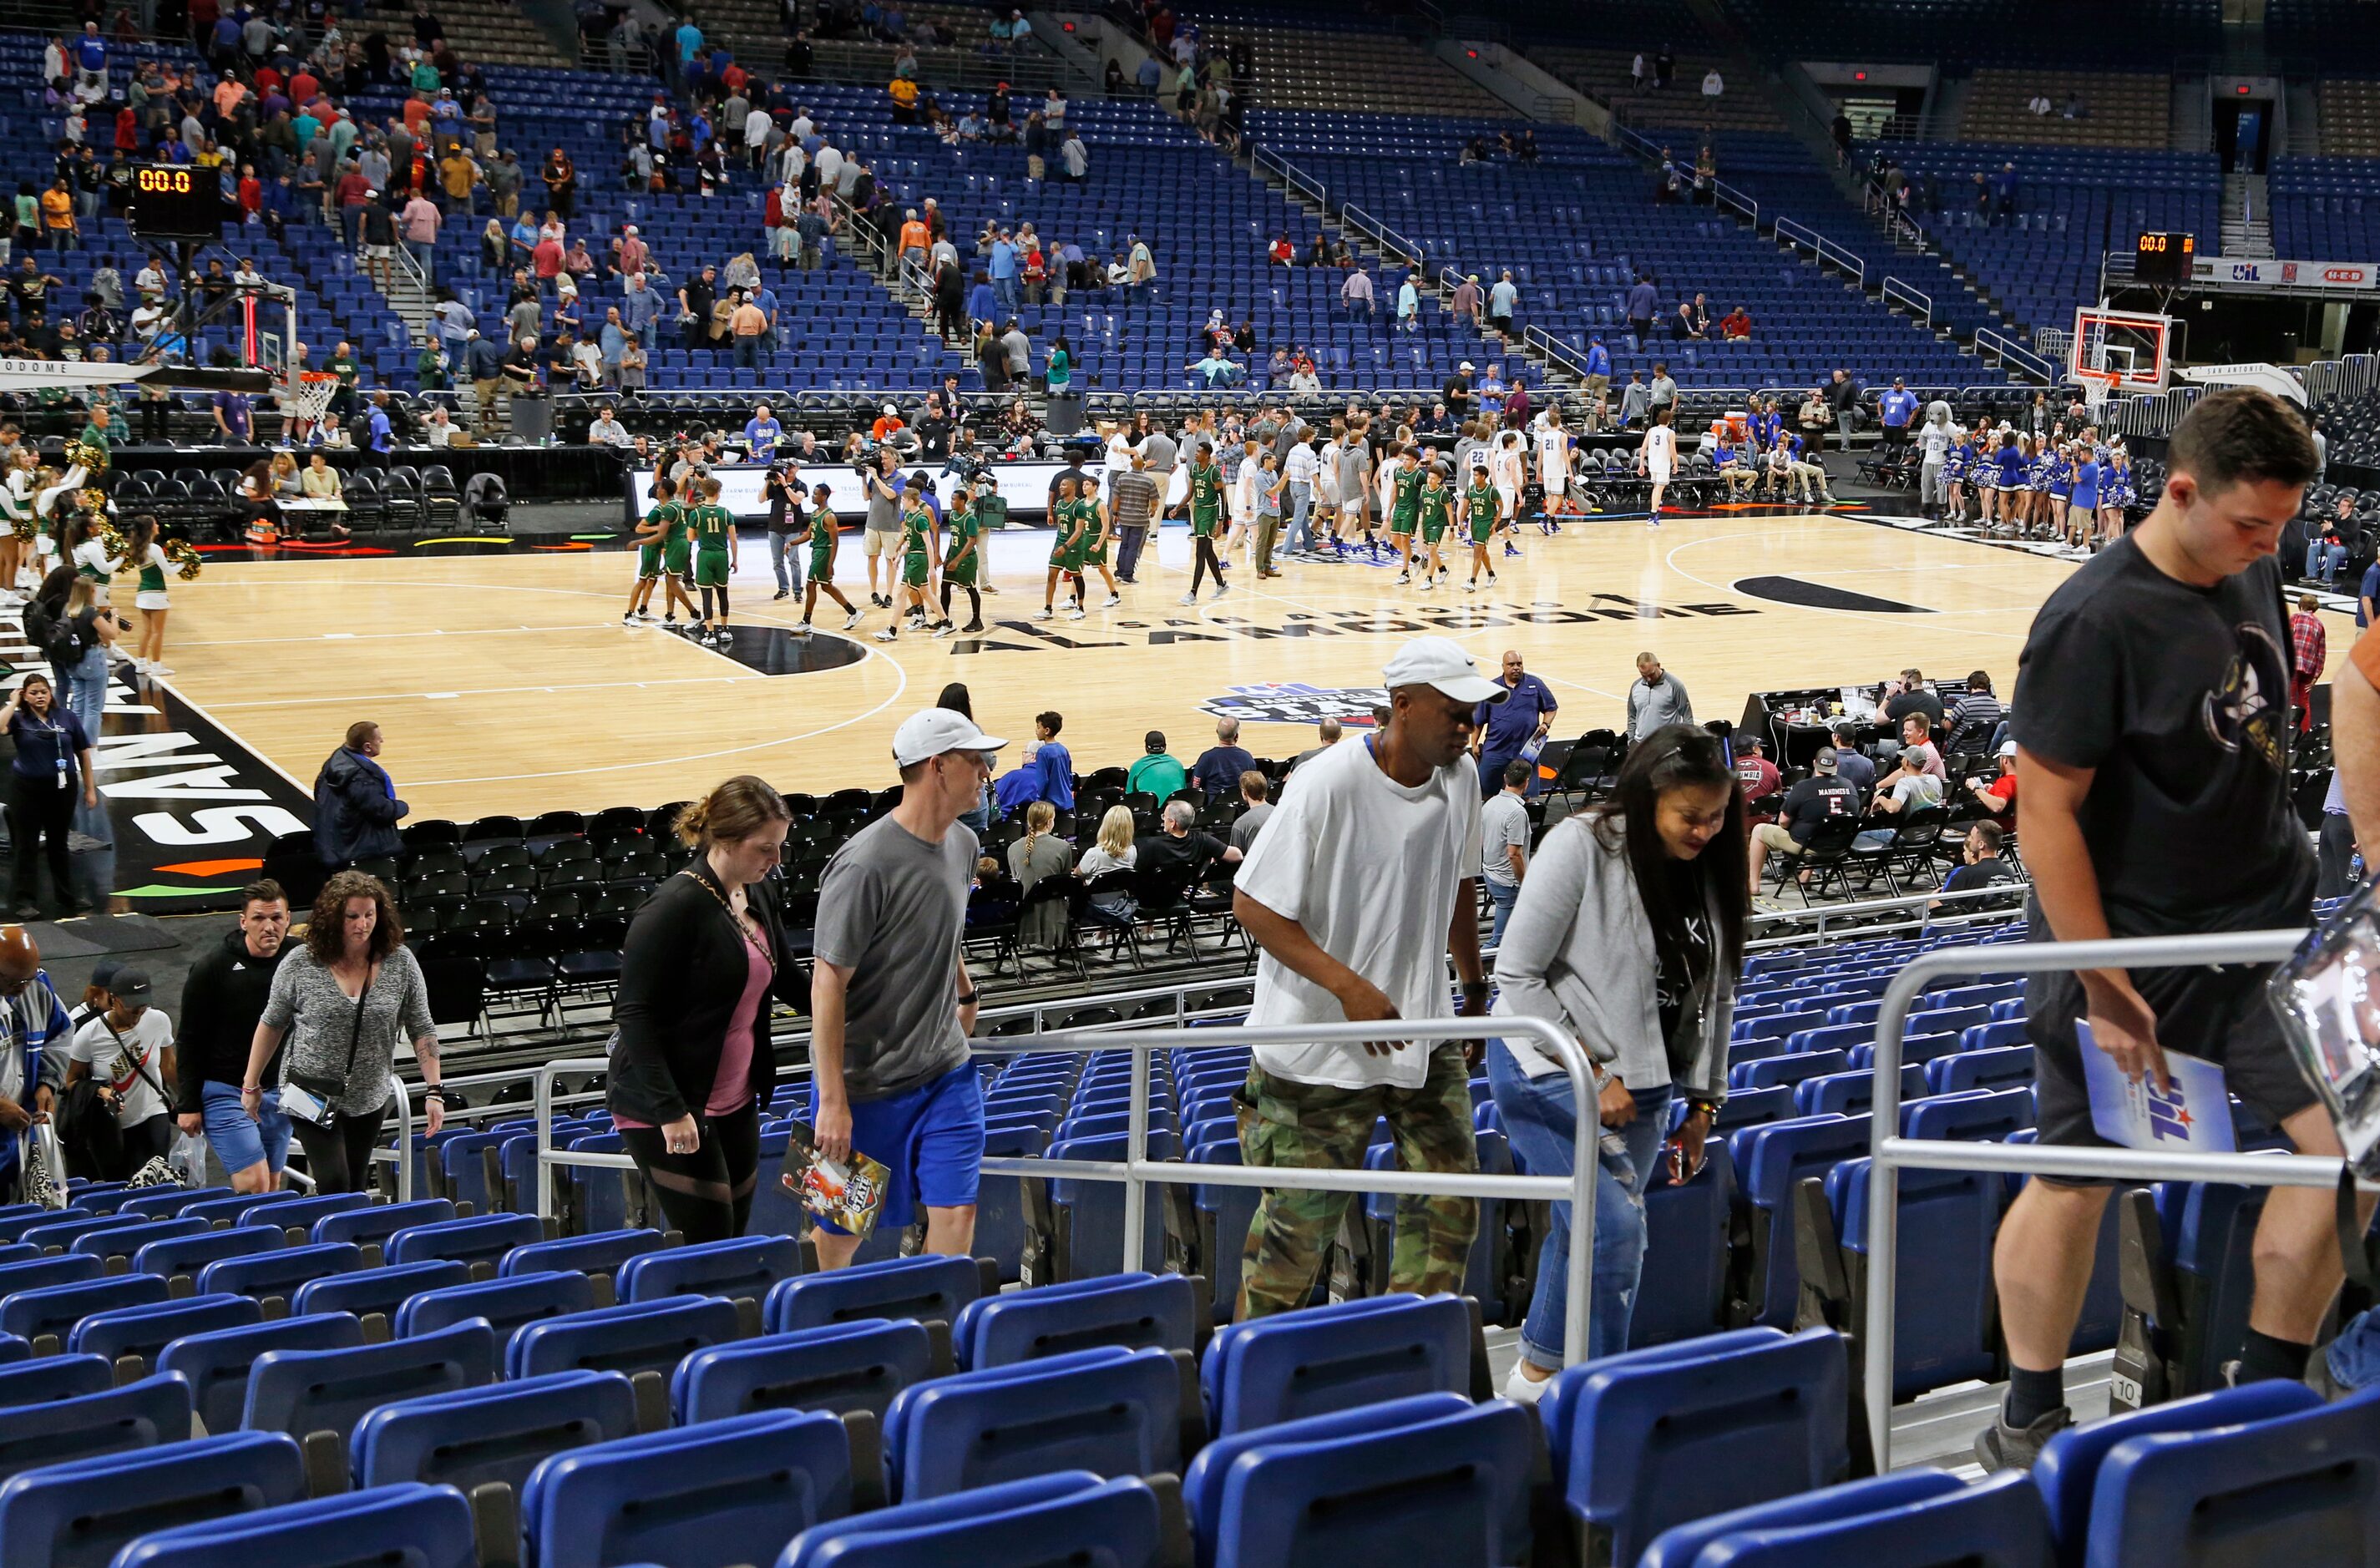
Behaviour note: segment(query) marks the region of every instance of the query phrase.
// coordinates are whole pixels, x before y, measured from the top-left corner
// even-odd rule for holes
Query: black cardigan
[[[698,858],[687,870],[664,880],[640,907],[626,933],[615,1009],[616,1040],[612,1050],[606,1102],[613,1113],[661,1125],[699,1110],[710,1099],[732,1013],[747,979],[747,942],[722,900],[725,895],[706,862]],[[771,993],[799,1008],[805,1003],[801,976],[788,945],[772,882],[747,887],[747,906],[777,962],[774,984],[758,1003],[749,1082],[755,1099],[765,1105],[776,1079],[776,1064],[769,1029]]]

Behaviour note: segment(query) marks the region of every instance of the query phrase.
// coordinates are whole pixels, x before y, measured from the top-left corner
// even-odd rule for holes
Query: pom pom
[[[164,543],[163,550],[166,560],[178,569],[178,576],[185,581],[195,580],[200,575],[201,568],[201,557],[193,545],[187,541],[176,540]]]
[[[69,466],[79,466],[95,474],[107,468],[111,460],[111,455],[106,445],[99,442],[78,439],[68,444],[66,448],[66,456]]]

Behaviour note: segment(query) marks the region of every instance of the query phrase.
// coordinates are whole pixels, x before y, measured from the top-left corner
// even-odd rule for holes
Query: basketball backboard
[[[2068,369],[2072,379],[2081,380],[2080,371],[2101,371],[2116,379],[2110,390],[2116,393],[2161,391],[2168,385],[2170,372],[2168,347],[2173,322],[2171,316],[2086,307],[2076,310],[2074,331],[2070,345]]]

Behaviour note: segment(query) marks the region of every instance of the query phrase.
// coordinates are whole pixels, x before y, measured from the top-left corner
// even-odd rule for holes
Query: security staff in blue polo
[[[1474,749],[1478,763],[1483,799],[1502,790],[1504,766],[1542,744],[1559,708],[1549,687],[1541,678],[1525,673],[1521,652],[1508,649],[1501,657],[1501,673],[1496,683],[1505,687],[1510,695],[1499,702],[1479,704],[1475,711]],[[1533,773],[1529,794],[1536,793],[1536,782]]]
[[[1891,388],[1880,395],[1878,400],[1879,415],[1885,446],[1896,452],[1908,441],[1910,423],[1918,407],[1918,398],[1907,390],[1904,379],[1896,378]]]

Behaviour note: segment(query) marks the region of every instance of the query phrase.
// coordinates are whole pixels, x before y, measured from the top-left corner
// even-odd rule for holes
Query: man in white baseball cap
[[[1234,881],[1234,912],[1262,950],[1249,1023],[1277,1025],[1449,1016],[1444,962],[1451,952],[1469,1016],[1486,1013],[1475,899],[1481,845],[1479,785],[1466,757],[1475,706],[1508,695],[1458,643],[1428,636],[1403,644],[1384,670],[1388,719],[1376,735],[1318,752],[1296,770]],[[1465,1054],[1460,1041],[1259,1045],[1245,1092],[1255,1108],[1242,1138],[1247,1164],[1361,1169],[1376,1118],[1387,1118],[1402,1169],[1469,1172],[1477,1168]],[[1244,1270],[1239,1318],[1245,1319],[1304,1306],[1347,1205],[1348,1194],[1268,1189],[1250,1225],[1257,1254]],[[1470,1198],[1401,1197],[1389,1289],[1427,1292],[1459,1290],[1477,1211]]]
[[[972,1248],[983,1136],[983,1105],[965,1042],[976,1023],[976,991],[962,956],[961,939],[979,840],[958,818],[976,806],[1003,739],[987,735],[965,714],[938,707],[915,713],[898,727],[892,746],[904,790],[898,806],[844,843],[825,868],[814,929],[811,1122],[816,1149],[826,1159],[846,1162],[856,1150],[885,1164],[888,1173],[877,1225],[903,1229],[925,1208],[928,1252],[965,1257]],[[813,1233],[822,1268],[849,1264],[862,1238],[822,1222]]]

